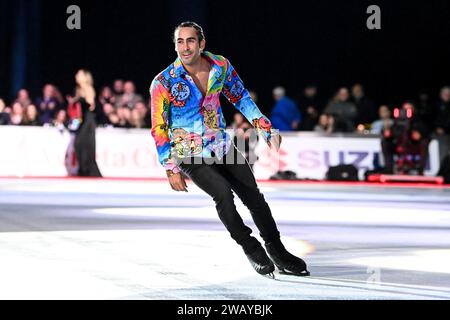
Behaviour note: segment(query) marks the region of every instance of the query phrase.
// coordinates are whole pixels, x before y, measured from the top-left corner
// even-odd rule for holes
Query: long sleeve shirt
[[[206,95],[204,96],[183,66],[179,58],[163,71],[156,76],[150,87],[152,124],[151,132],[155,142],[159,161],[166,170],[171,170],[175,173],[180,172],[176,161],[186,157],[221,158],[228,152],[231,144],[231,137],[225,132],[226,125],[219,99],[221,93],[240,111],[260,134],[269,142],[271,137],[272,126],[270,120],[263,115],[251,98],[234,68],[226,58],[207,52],[201,53],[211,64]]]

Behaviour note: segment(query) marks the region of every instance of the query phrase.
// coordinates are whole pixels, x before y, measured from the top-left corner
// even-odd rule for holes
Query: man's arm
[[[152,83],[150,88],[151,102],[151,133],[154,139],[156,145],[159,161],[166,171],[172,189],[179,191],[187,191],[184,179],[180,173],[180,170],[171,157],[171,149],[169,136],[168,132],[169,128],[168,122],[169,112],[169,100],[168,93],[164,86],[156,79]]]
[[[236,109],[240,111],[258,132],[263,136],[270,147],[272,146],[271,140],[278,151],[281,141],[281,137],[278,133],[278,130],[273,129],[270,120],[265,116],[261,112],[252,99],[248,91],[244,86],[242,81],[233,67],[227,59],[227,68],[226,75],[222,92],[227,99],[233,104]]]

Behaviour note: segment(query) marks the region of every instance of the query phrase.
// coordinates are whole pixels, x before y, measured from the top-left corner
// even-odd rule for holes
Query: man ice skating
[[[226,58],[204,51],[206,42],[202,28],[194,22],[182,22],[174,31],[175,50],[178,56],[175,62],[155,77],[150,87],[152,120],[152,135],[156,144],[159,160],[166,170],[169,182],[173,190],[187,192],[187,186],[181,172],[185,173],[195,184],[213,198],[220,219],[236,242],[241,245],[253,268],[262,275],[272,274],[275,269],[274,264],[282,271],[298,275],[309,275],[305,262],[287,251],[280,240],[280,235],[268,205],[258,188],[252,171],[240,152],[238,152],[225,131],[225,122],[219,100],[221,93],[241,112],[265,139],[269,147],[278,150],[281,138],[271,127],[270,121],[260,111],[251,98],[233,67]],[[235,207],[233,190],[249,209],[267,249],[267,253],[257,239],[251,236],[252,230],[245,225]]]

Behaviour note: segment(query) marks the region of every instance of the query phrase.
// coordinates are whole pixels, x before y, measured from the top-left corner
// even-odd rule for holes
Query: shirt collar
[[[222,69],[218,64],[218,59],[211,53],[207,51],[202,52],[202,56],[206,58],[211,64],[212,69],[216,72],[215,73],[216,77],[220,77],[221,73],[222,73]],[[184,74],[184,75],[188,74],[183,65],[180,58],[178,56],[174,63],[174,74],[178,77]]]

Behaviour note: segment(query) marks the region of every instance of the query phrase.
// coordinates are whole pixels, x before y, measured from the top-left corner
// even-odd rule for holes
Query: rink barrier
[[[284,171],[290,170],[296,173],[299,179],[323,180],[329,167],[341,164],[354,164],[359,170],[359,175],[361,180],[365,171],[374,169],[374,160],[378,159],[382,163],[380,137],[373,135],[339,134],[328,135],[306,132],[296,133],[283,133],[283,143],[278,153],[271,149],[261,140],[257,143],[255,151],[258,159],[255,163],[253,168],[256,178],[260,180],[267,180],[279,170]],[[0,126],[0,176],[19,177],[64,177],[68,176],[66,153],[71,136],[68,131],[61,131],[53,127],[34,127]],[[98,128],[96,136],[97,140],[97,162],[104,177],[117,178],[166,178],[165,173],[158,161],[154,142],[149,129]],[[429,161],[425,175],[433,176],[439,171],[439,146],[437,141],[432,140],[429,147]]]

